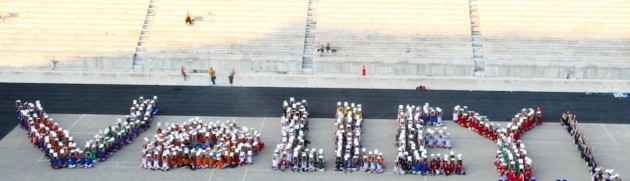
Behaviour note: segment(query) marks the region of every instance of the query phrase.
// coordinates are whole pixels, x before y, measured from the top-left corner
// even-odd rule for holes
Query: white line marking
[[[245,181],[247,174],[248,170],[246,168],[242,181]]]
[[[621,126],[626,130],[626,132],[630,134],[630,129],[629,131],[627,127],[626,126],[626,125]]]
[[[71,127],[68,128],[68,132],[69,131],[82,119],[85,115],[86,114],[82,114],[71,126]]]
[[[534,144],[574,144],[571,142],[553,141],[528,141],[523,143]],[[489,142],[489,140],[482,140],[464,139],[454,139],[450,141],[463,142]],[[598,145],[614,145],[616,144],[610,143],[591,142],[589,142],[589,144]]]
[[[603,124],[600,124],[600,125],[604,130],[608,136],[612,139],[615,144],[615,145],[619,145],[618,143],[611,134],[606,128]]]
[[[426,176],[422,176],[424,177],[424,181],[426,181],[426,179],[427,181]]]
[[[263,135],[262,134],[265,123],[266,119],[266,117],[264,117],[260,128],[259,130],[259,134]]]
[[[98,134],[98,132],[71,132],[71,134],[75,135],[79,134],[83,134],[87,135],[92,134]]]
[[[248,171],[259,172],[272,172],[273,170],[259,169],[247,169]]]
[[[102,166],[98,165],[100,166],[94,166],[94,168],[102,168],[100,167],[107,168],[121,168],[125,169],[132,168],[138,168],[140,167],[128,166],[119,166],[113,165],[115,166],[108,166],[104,165],[106,166]]]
[[[208,181],[211,181],[213,174],[216,169],[212,169],[211,173],[208,179]]]
[[[43,159],[44,157],[43,153],[42,155],[39,159],[38,158],[36,162],[38,162],[42,161],[42,157]]]

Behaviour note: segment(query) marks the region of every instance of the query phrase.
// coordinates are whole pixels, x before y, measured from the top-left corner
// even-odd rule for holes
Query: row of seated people
[[[289,101],[285,101],[283,102],[281,122],[281,136],[274,152],[271,166],[272,170],[279,170],[284,173],[287,169],[289,169],[294,172],[302,172],[325,171],[325,165],[323,149],[318,150],[314,148],[309,149],[307,146],[311,142],[305,138],[308,133],[308,119],[307,102],[306,100],[296,101],[294,97],[290,97]]]
[[[398,117],[404,116],[406,120],[415,122],[413,124],[417,124],[433,126],[443,126],[443,121],[442,123],[443,118],[442,109],[438,107],[430,107],[428,103],[425,103],[423,106],[407,105],[403,107],[403,105],[399,105],[398,112]]]
[[[346,102],[342,104],[338,101],[335,113],[336,118],[335,125],[336,128],[335,133],[335,151],[336,155],[335,160],[335,165],[336,171],[343,171],[344,173],[353,172],[382,173],[384,169],[384,159],[381,152],[377,150],[369,151],[363,145],[361,141],[364,121],[363,118],[363,112],[361,104],[350,103]]]
[[[131,143],[138,137],[140,133],[149,129],[154,118],[154,116],[158,111],[157,96],[154,96],[153,99],[146,99],[143,97],[133,100],[129,113],[124,120],[118,118],[117,122],[109,126],[103,130],[99,130],[99,133],[94,136],[94,139],[87,142],[82,156],[90,158],[95,162],[101,162],[105,161],[118,150],[124,146]]]
[[[447,176],[455,174],[460,175],[465,175],[466,173],[463,166],[463,161],[462,154],[458,154],[456,159],[453,151],[451,151],[450,155],[445,153],[443,158],[441,154],[431,154],[431,160],[428,159],[426,155],[426,150],[420,153],[420,157],[418,154],[414,154],[414,156],[407,156],[406,160],[404,157],[398,158],[395,164],[394,174],[400,175],[411,174],[426,176],[429,175],[435,176],[436,175],[442,175]]]
[[[404,106],[400,104],[397,115],[398,129],[396,137],[396,144],[398,151],[394,172],[396,174],[443,175],[458,174],[462,175],[465,174],[462,163],[462,155],[458,153],[458,160],[455,162],[454,152],[451,152],[452,159],[446,153],[443,161],[441,155],[437,158],[432,153],[432,160],[428,161],[428,153],[426,148],[444,148],[448,149],[452,148],[449,136],[450,134],[446,132],[446,127],[431,129],[429,127],[424,135],[425,130],[423,124],[424,120],[421,117],[421,115],[428,112],[431,118],[427,120],[435,120],[432,125],[441,125],[441,118],[437,121],[436,111],[426,103],[422,108],[411,105]],[[440,112],[440,108],[435,108]],[[430,123],[433,121],[426,121]]]
[[[562,114],[560,121],[561,124],[573,138],[573,142],[580,153],[581,158],[585,161],[585,163],[589,168],[589,172],[591,176],[593,181],[620,181],[621,179],[618,174],[613,174],[614,170],[610,169],[602,169],[598,164],[593,152],[594,148],[587,143],[586,144],[586,139],[579,127],[578,123],[577,116],[569,111]]]
[[[334,47],[333,49],[330,43],[326,43],[325,46],[322,42],[317,50],[320,54],[320,56],[322,56],[326,54],[327,54],[331,55],[332,53],[337,51]]]
[[[34,103],[26,102],[22,103],[19,99],[16,102],[16,116],[19,121],[20,127],[27,131],[27,134],[32,144],[43,152],[44,156],[49,160],[49,164],[53,169],[68,168],[75,168],[80,160],[83,166],[88,160],[76,157],[75,153],[80,153],[81,151],[76,145],[68,130],[63,129],[58,123],[54,122],[54,119],[49,117],[48,115],[42,107],[39,100]]]
[[[175,123],[166,123],[166,129],[158,128],[156,134],[152,139],[145,138],[145,143],[143,147],[142,167],[147,169],[167,171],[176,168],[187,168],[193,170],[211,168],[221,169],[253,164],[253,157],[259,153],[264,147],[264,143],[261,138],[257,130],[241,126],[236,121],[230,120],[205,123],[196,116],[181,124]]]

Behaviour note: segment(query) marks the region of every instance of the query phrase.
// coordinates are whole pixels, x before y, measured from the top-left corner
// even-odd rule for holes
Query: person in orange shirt
[[[201,160],[199,165],[197,165],[201,168],[208,168],[208,159],[206,157],[205,153],[202,153],[201,157],[197,159],[200,159]]]
[[[208,168],[214,168],[215,166],[215,157],[211,155],[209,155],[208,157],[207,155]]]
[[[177,167],[177,161],[175,152],[173,152],[173,155],[169,155],[168,157],[169,167],[173,168]]]
[[[182,166],[182,167],[186,167],[191,169],[195,169],[192,167],[191,160],[188,154],[185,154],[182,158],[183,165]]]
[[[197,154],[195,158],[195,169],[199,169],[203,168],[203,166],[202,162],[203,158],[202,159],[201,153],[200,155],[198,151]]]
[[[217,160],[216,167],[218,169],[222,169],[223,167],[223,159],[224,159],[222,155],[219,154],[217,157],[216,162]]]
[[[184,165],[184,155],[181,153],[179,153],[176,157],[177,162],[176,167],[183,167]]]

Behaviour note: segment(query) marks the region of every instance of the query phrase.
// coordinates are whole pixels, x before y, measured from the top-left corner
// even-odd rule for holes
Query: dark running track
[[[126,114],[133,99],[140,96],[151,97],[157,94],[160,104],[160,115],[221,116],[280,117],[282,101],[292,96],[298,100],[307,99],[311,117],[320,118],[332,118],[337,101],[348,101],[362,104],[366,118],[379,119],[394,119],[399,104],[410,104],[421,105],[427,102],[432,106],[441,107],[445,113],[445,119],[451,119],[451,109],[456,105],[466,105],[471,109],[487,116],[492,120],[505,121],[525,107],[541,106],[544,111],[545,121],[556,122],[563,111],[568,110],[578,114],[581,122],[602,123],[630,123],[629,119],[625,119],[630,106],[630,101],[613,97],[611,94],[603,94],[587,95],[583,93],[500,92],[488,91],[446,91],[440,90],[421,92],[410,90],[343,89],[295,88],[216,87],[202,86],[198,87],[182,86],[146,86],[124,85],[86,85],[64,84],[24,84],[0,83],[0,139],[9,133],[17,124],[14,109],[14,100],[30,101],[39,100],[48,113],[84,114]]]

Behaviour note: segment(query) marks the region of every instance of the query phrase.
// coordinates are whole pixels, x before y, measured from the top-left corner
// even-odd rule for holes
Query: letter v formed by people
[[[482,116],[475,112],[467,110],[465,106],[461,108],[457,105],[454,109],[454,120],[457,124],[476,132],[492,141],[496,142],[498,146],[497,157],[495,164],[497,171],[500,175],[512,178],[522,175],[527,180],[533,179],[531,166],[532,160],[526,156],[525,144],[521,142],[520,138],[522,134],[535,126],[536,119],[543,116],[536,117],[534,113],[534,108],[524,109],[508,122],[506,127],[502,127],[498,124],[489,121],[486,116]]]
[[[49,161],[52,169],[82,167],[91,168],[94,162],[103,162],[117,150],[132,142],[142,131],[146,131],[150,126],[154,116],[158,111],[158,106],[157,95],[151,99],[145,99],[142,97],[134,101],[129,114],[124,121],[120,119],[115,123],[102,130],[95,135],[94,139],[87,142],[83,150],[79,149],[75,141],[68,130],[64,129],[47,114],[41,105],[39,100],[33,103],[16,101],[16,115],[22,128],[27,131],[29,141],[42,151],[44,155]]]

